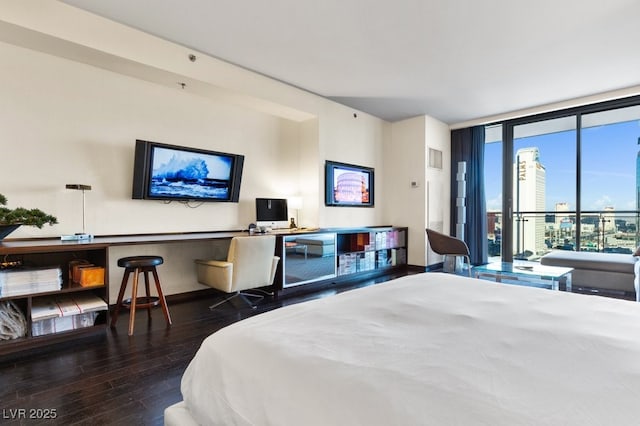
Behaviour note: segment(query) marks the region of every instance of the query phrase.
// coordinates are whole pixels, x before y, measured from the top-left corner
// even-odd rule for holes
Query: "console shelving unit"
[[[385,226],[381,227],[373,227],[325,229],[299,233],[286,233],[277,237],[276,254],[282,258],[273,287],[278,291],[297,286],[319,283],[330,284],[334,281],[359,278],[371,275],[390,273],[395,269],[407,267],[407,247],[408,227]],[[313,251],[307,245],[315,239],[323,241],[322,251]],[[330,267],[326,267],[329,261]]]
[[[79,328],[37,336],[33,335],[32,309],[35,301],[41,298],[49,298],[57,296],[78,295],[89,292],[108,303],[108,250],[106,245],[93,244],[86,246],[80,243],[70,243],[66,244],[57,242],[51,244],[34,242],[14,242],[7,244],[0,244],[0,263],[5,264],[19,264],[21,268],[59,267],[62,273],[62,284],[60,290],[52,291],[36,291],[24,294],[0,297],[0,302],[12,301],[24,316],[27,324],[25,335],[16,339],[0,340],[0,355],[53,344],[73,338],[105,333],[108,320],[108,309],[99,313],[93,326]],[[97,266],[101,266],[105,268],[104,284],[86,287],[74,283],[69,275],[69,261],[80,259],[85,260]],[[11,269],[2,269],[8,271]]]

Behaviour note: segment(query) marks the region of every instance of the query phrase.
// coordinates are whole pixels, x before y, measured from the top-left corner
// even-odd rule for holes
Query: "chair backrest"
[[[275,247],[275,236],[271,235],[257,236],[236,237],[232,238],[229,248],[227,261],[233,264],[232,291],[239,291],[245,289],[271,285],[273,280],[273,271]]]
[[[463,240],[447,235],[438,232],[430,229],[426,229],[428,240],[432,250],[439,255],[462,255],[469,256],[469,250],[467,245]]]

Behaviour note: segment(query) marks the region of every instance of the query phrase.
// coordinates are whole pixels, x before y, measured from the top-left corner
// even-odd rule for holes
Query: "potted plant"
[[[10,209],[6,207],[7,201],[6,197],[2,194],[0,194],[0,240],[1,240],[22,225],[29,226],[34,226],[41,228],[46,224],[52,225],[58,223],[57,218],[46,213],[38,209],[28,209],[21,207]]]

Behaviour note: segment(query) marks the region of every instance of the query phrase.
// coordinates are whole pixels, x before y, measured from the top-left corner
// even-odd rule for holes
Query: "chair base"
[[[252,303],[248,298],[255,298],[257,302],[265,298],[264,296],[256,295],[248,293],[242,292],[236,292],[225,298],[221,301],[220,301],[208,307],[212,310],[223,304],[227,302],[232,302],[232,304],[234,300],[241,300],[245,306],[251,307],[252,309],[256,309],[257,306]]]
[[[472,267],[469,256],[463,255],[444,255],[444,263],[446,266],[447,258],[449,257],[453,258],[454,268],[453,273],[455,273],[456,262],[456,258],[458,257],[462,257],[463,259],[463,266],[462,270],[464,270],[464,265],[466,264],[469,277],[472,277]]]

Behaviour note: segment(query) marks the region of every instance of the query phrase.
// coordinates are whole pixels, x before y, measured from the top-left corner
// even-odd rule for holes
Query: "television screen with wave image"
[[[148,199],[194,201],[221,201],[238,202],[239,194],[244,158],[242,155],[238,155],[138,140],[136,146],[134,169],[133,199]]]

